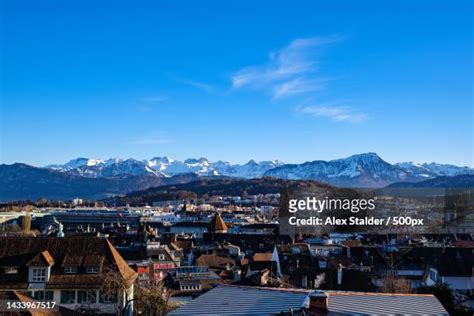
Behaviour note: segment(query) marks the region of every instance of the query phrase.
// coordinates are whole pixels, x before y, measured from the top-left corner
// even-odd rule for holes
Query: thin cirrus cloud
[[[336,122],[346,122],[355,123],[364,121],[368,119],[367,115],[359,112],[352,108],[347,106],[326,106],[307,106],[300,109],[300,112],[316,117],[328,118],[329,119]]]
[[[333,36],[296,39],[290,42],[290,44],[279,50],[270,53],[268,61],[262,65],[251,66],[243,68],[231,76],[232,88],[248,88],[265,91],[271,94],[273,99],[283,98],[292,95],[300,94],[324,89],[326,82],[330,79],[317,77],[318,65],[319,64],[317,56],[321,49],[327,45],[341,41],[342,37],[338,35]]]
[[[202,82],[198,81],[181,78],[174,77],[174,80],[179,83],[183,84],[202,90],[208,93],[211,93],[215,91],[215,87],[214,86],[207,83]]]
[[[260,65],[245,67],[235,73],[231,76],[232,88],[237,89],[251,89],[269,94],[272,100],[287,98],[293,99],[299,95],[310,95],[314,97],[318,91],[326,90],[329,82],[334,79],[322,75],[319,70],[320,54],[325,47],[342,41],[343,37],[339,35],[330,36],[295,39],[286,46],[276,51],[270,53],[268,62]],[[300,112],[314,117],[325,118],[335,122],[348,122],[353,123],[365,121],[369,116],[349,106],[340,106],[329,100],[326,105],[300,107],[296,108]]]
[[[319,91],[325,89],[325,83],[331,79],[314,79],[296,78],[291,80],[276,84],[273,88],[272,95],[272,99],[274,100],[285,97],[298,94],[315,91]]]

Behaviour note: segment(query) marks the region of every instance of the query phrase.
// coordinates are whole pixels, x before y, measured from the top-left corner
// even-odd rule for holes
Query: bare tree
[[[164,282],[157,282],[152,280],[146,283],[135,284],[135,289],[133,298],[128,300],[122,304],[116,304],[116,315],[123,315],[133,301],[135,312],[136,314],[153,316],[164,315],[168,312],[173,309],[169,302],[172,292],[170,289],[166,288]],[[113,270],[107,270],[102,273],[102,284],[100,291],[103,298],[112,301],[116,300],[122,293],[128,289],[128,286],[119,273]]]
[[[101,295],[104,300],[112,302],[117,302],[116,307],[116,311],[117,315],[121,315],[129,304],[129,302],[125,302],[123,309],[118,302],[118,300],[122,293],[127,290],[128,286],[122,276],[116,271],[111,269],[106,269],[108,270],[102,272],[101,277],[101,286],[99,290]]]
[[[150,281],[143,286],[138,286],[135,292],[136,312],[139,314],[149,316],[159,316],[164,315],[168,312],[174,308],[170,303],[169,300],[172,294],[172,290],[168,289],[165,285],[163,281],[158,282],[154,281]]]
[[[382,280],[384,284],[380,287],[380,291],[384,293],[411,293],[412,289],[410,283],[408,279],[397,277],[393,275],[388,275]]]

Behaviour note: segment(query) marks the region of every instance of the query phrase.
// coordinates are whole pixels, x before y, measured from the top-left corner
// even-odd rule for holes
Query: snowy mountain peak
[[[261,177],[266,171],[277,166],[282,165],[282,163],[277,161],[266,161],[258,163],[252,160],[243,165],[235,164],[234,165],[224,161],[211,162],[206,158],[190,158],[183,161],[174,160],[166,156],[162,157],[155,157],[149,160],[138,160],[130,158],[125,160],[121,159],[95,160],[84,158],[78,158],[63,165],[51,165],[46,167],[48,168],[81,176],[98,178],[99,177],[113,177],[135,175],[141,175],[152,174],[150,175],[169,177],[179,174],[188,173],[193,173],[204,176],[217,176],[222,175],[227,176],[247,178]]]
[[[345,158],[333,160],[334,161],[353,161],[362,163],[366,163],[370,164],[375,162],[376,163],[381,163],[379,162],[385,163],[385,161],[375,153],[371,152],[367,153],[357,154]]]
[[[419,174],[426,178],[430,178],[440,176],[454,176],[466,174],[474,174],[474,169],[466,166],[461,167],[449,164],[441,164],[433,162],[429,163],[402,162],[394,165],[405,170],[406,172],[414,174]]]
[[[81,157],[69,161],[69,162],[63,165],[51,165],[47,166],[48,168],[53,169],[63,169],[70,170],[85,166],[94,166],[100,164],[101,164],[105,161],[97,159],[92,159]]]
[[[156,157],[149,160],[123,159],[114,158],[106,160],[83,158],[78,158],[70,161],[63,165],[51,165],[47,168],[85,177],[99,178],[104,177],[119,177],[145,175],[161,177],[170,177],[180,174],[191,173],[201,176],[227,176],[241,178],[255,178],[266,176],[289,179],[306,179],[317,180],[339,186],[358,187],[381,187],[395,182],[408,181],[419,181],[440,176],[453,176],[465,174],[474,174],[474,168],[456,166],[447,164],[406,162],[391,164],[385,161],[375,153],[370,152],[350,156],[346,158],[328,161],[318,160],[301,164],[285,164],[277,160],[265,161],[258,162],[251,160],[243,164],[234,164],[224,161],[211,162],[206,158],[190,158],[182,161],[172,159],[168,157]]]

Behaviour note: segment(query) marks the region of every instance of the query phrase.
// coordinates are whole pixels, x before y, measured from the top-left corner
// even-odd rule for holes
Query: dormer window
[[[32,268],[32,281],[35,282],[46,282],[47,272],[46,273],[46,268]]]
[[[75,266],[67,266],[69,267],[64,267],[64,273],[67,274],[76,274],[77,272],[77,267]]]
[[[43,283],[48,281],[51,272],[51,268],[54,264],[54,259],[47,250],[45,250],[36,254],[26,265],[29,268],[28,277],[29,282],[38,283]]]
[[[87,266],[86,269],[86,273],[89,274],[95,274],[99,273],[99,268],[94,266]]]

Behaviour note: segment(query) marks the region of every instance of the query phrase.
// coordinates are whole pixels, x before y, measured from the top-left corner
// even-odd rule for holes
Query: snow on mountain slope
[[[474,174],[474,169],[467,167],[459,167],[452,165],[445,165],[433,163],[418,164],[411,162],[398,163],[393,165],[388,163],[383,160],[375,153],[366,153],[364,154],[354,155],[347,158],[328,161],[314,161],[296,165],[286,165],[272,169],[266,172],[265,175],[288,179],[311,179],[329,183],[337,186],[354,187],[382,187],[397,182],[415,182],[433,178],[439,176],[451,176],[465,174]]]
[[[80,157],[81,158],[74,159],[70,161],[63,165],[50,165],[45,167],[51,169],[55,170],[66,171],[86,166],[90,167],[102,164],[105,162],[103,160],[93,159],[84,158]]]
[[[403,162],[394,164],[408,173],[412,175],[416,175],[420,177],[430,178],[440,176],[454,176],[468,174],[474,174],[474,169],[467,167],[463,166],[463,167],[447,164],[439,164],[434,162],[430,163],[423,163],[423,164],[412,162]]]
[[[258,162],[251,160],[244,164],[233,164],[223,161],[211,162],[206,158],[179,160],[175,160],[168,157],[156,157],[149,160],[121,159],[116,158],[105,160],[81,158],[74,159],[63,165],[51,165],[47,168],[91,178],[107,178],[146,175],[154,175],[160,177],[170,177],[181,174],[192,173],[201,176],[226,176],[244,178],[256,178],[264,176],[271,176],[286,179],[304,179],[317,180],[338,186],[353,187],[381,187],[392,183],[405,181],[412,182],[420,181],[440,176],[453,176],[465,174],[474,174],[474,169],[467,167],[459,167],[451,165],[432,163],[419,164],[412,162],[407,162],[392,164],[386,162],[374,153],[364,153],[345,158],[328,161],[319,160],[297,164],[284,164],[276,160]]]
[[[175,160],[166,157],[156,157],[149,160],[140,161],[133,159],[122,160],[118,159],[100,160],[80,158],[71,161],[63,165],[51,165],[46,167],[48,168],[76,175],[93,178],[108,177],[115,177],[135,175],[153,174],[157,176],[171,177],[172,176],[185,173],[193,173],[203,176],[215,176],[220,175],[236,177],[249,178],[261,177],[265,172],[274,167],[282,165],[282,163],[277,161],[264,161],[259,163],[252,161],[242,165],[237,164],[233,165],[227,162],[219,161],[212,163],[205,158],[193,159],[187,159],[183,161]]]
[[[319,160],[296,165],[286,165],[272,169],[265,173],[266,176],[271,176],[288,179],[310,179],[330,183],[337,186],[358,187],[378,187],[402,180],[407,180],[408,174],[400,169],[386,162],[373,152],[364,154],[354,155],[347,158],[328,161]]]

